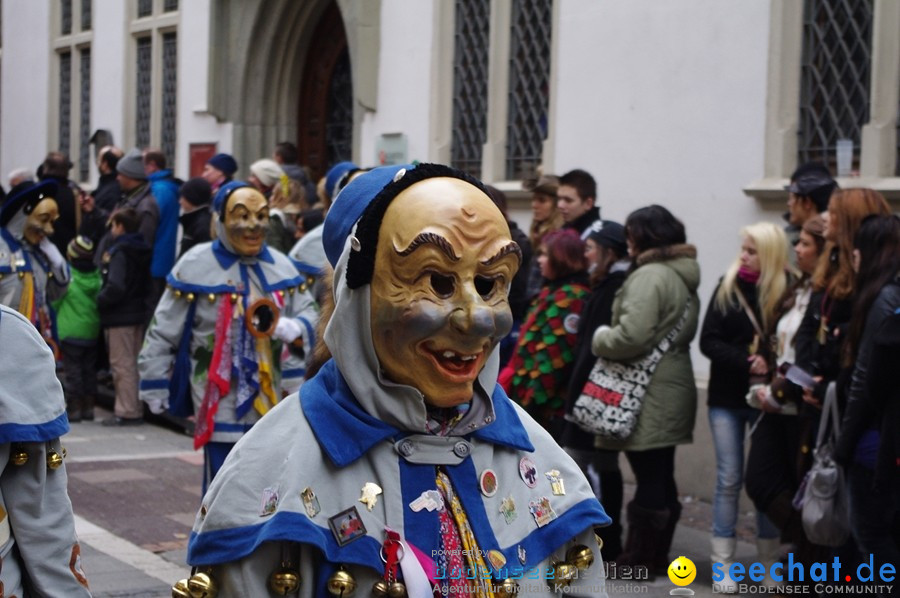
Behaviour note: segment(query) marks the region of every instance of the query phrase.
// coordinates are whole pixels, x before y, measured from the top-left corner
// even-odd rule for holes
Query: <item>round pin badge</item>
[[[497,474],[491,469],[485,469],[480,475],[479,483],[481,493],[486,497],[491,497],[496,494],[498,487]]]
[[[519,467],[519,472],[521,478],[529,488],[535,488],[537,481],[537,469],[533,461],[529,457],[524,457],[520,460]]]

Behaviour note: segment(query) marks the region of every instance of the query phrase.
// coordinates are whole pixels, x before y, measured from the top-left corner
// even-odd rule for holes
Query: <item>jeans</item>
[[[709,411],[709,420],[716,453],[716,485],[713,506],[713,537],[735,537],[735,530],[738,516],[740,492],[743,484],[744,460],[744,439],[746,431],[756,420],[762,412],[752,408],[731,408],[710,406]],[[771,521],[761,512],[757,511],[757,536],[761,538],[775,538],[779,536],[779,531]]]

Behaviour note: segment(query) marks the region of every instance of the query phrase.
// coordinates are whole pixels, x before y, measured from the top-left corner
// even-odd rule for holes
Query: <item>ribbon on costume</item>
[[[229,294],[223,294],[216,322],[214,348],[208,371],[208,382],[195,424],[194,443],[194,450],[199,449],[209,441],[214,431],[214,418],[217,411],[220,399],[229,392],[231,381],[231,348],[233,304]],[[225,354],[230,358],[222,359]]]

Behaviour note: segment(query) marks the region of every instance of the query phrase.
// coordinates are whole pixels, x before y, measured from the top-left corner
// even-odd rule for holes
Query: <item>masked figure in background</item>
[[[0,596],[49,596],[90,597],[87,580],[81,566],[81,551],[76,537],[72,507],[67,492],[67,477],[59,438],[70,431],[62,388],[55,374],[55,364],[50,350],[35,329],[20,314],[5,306],[0,306],[0,421],[0,492]]]
[[[37,184],[25,183],[16,193],[14,189],[0,210],[0,288],[0,303],[18,311],[35,325],[57,354],[54,338],[50,301],[63,295],[69,279],[68,264],[49,238],[54,233],[53,224],[59,217],[58,207],[53,197],[57,190],[56,182],[45,181]]]
[[[246,183],[235,181],[224,185],[217,193],[213,203],[217,240],[193,247],[181,257],[167,278],[168,285],[157,307],[138,359],[141,397],[155,414],[167,410],[178,417],[195,416],[195,448],[205,447],[204,489],[218,470],[234,443],[287,393],[297,391],[305,375],[305,354],[313,348],[317,309],[309,293],[298,289],[304,280],[286,256],[264,244],[269,211],[265,197]]]
[[[499,363],[497,345],[513,324],[506,292],[522,258],[503,217],[477,180],[442,165],[377,167],[345,186],[327,216],[323,238],[326,254],[334,269],[335,309],[324,336],[333,358],[240,441],[204,498],[189,545],[188,562],[196,568],[193,576],[176,584],[175,592],[216,586],[220,597],[264,595],[267,586],[277,594],[308,597],[361,595],[426,597],[451,595],[478,597],[549,596],[558,584],[574,595],[606,596],[603,567],[592,529],[610,522],[580,470],[544,430],[508,398],[496,381]]]

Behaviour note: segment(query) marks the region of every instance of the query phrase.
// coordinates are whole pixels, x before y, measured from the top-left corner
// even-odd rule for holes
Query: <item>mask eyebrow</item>
[[[512,241],[503,247],[493,256],[481,262],[482,266],[490,266],[501,259],[510,254],[513,254],[517,256],[520,265],[522,261],[522,254],[521,249],[518,244]]]
[[[450,260],[455,262],[461,259],[455,253],[449,241],[443,237],[435,233],[429,232],[424,232],[416,236],[410,243],[406,249],[397,252],[399,256],[404,257],[409,255],[421,247],[427,245],[432,245],[436,247],[447,256]]]

